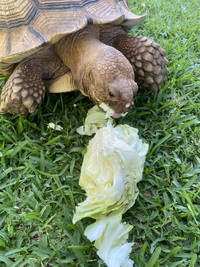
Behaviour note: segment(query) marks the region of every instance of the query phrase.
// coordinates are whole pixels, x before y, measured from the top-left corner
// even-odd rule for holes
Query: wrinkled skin
[[[122,113],[132,109],[133,105],[133,96],[137,93],[138,87],[134,79],[134,73],[130,64],[127,60],[125,60],[121,54],[117,51],[113,51],[112,55],[110,55],[110,60],[108,65],[107,60],[109,52],[107,48],[105,51],[101,51],[99,58],[105,58],[105,60],[102,59],[101,62],[98,58],[91,67],[89,71],[89,75],[86,73],[82,79],[83,83],[83,88],[89,88],[84,91],[89,97],[92,100],[97,104],[105,103],[113,109],[114,109],[116,113]],[[115,61],[117,57],[118,61]]]
[[[113,47],[106,45],[99,41],[100,33],[98,27],[92,26],[86,31],[77,33],[62,39],[56,46],[56,51],[63,61],[70,69],[79,90],[97,104],[106,103],[117,113],[122,113],[130,110],[133,106],[133,96],[137,93],[138,87],[134,79],[135,78],[132,66],[123,54]]]

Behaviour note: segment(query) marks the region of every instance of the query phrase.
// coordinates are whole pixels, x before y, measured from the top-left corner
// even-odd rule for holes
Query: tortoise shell
[[[123,25],[127,30],[144,20],[145,16],[139,16],[134,14],[130,11],[126,0],[43,0],[0,0],[0,67],[1,73],[6,73],[13,64],[16,63],[38,51],[44,45],[49,43],[53,44],[66,35],[79,30],[85,27],[89,24],[108,24]]]

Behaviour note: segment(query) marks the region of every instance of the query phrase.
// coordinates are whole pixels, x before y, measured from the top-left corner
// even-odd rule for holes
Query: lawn
[[[139,135],[150,145],[146,160],[143,179],[139,184],[140,192],[135,204],[124,216],[124,221],[134,225],[129,239],[135,242],[131,255],[136,267],[195,267],[200,266],[200,86],[199,39],[199,4],[197,0],[186,1],[182,0],[154,0],[132,1],[131,9],[138,13],[148,12],[148,16],[144,23],[132,31],[133,34],[146,35],[162,45],[166,51],[169,62],[169,78],[162,90],[155,94],[140,93],[136,96],[134,109],[123,118],[116,120],[117,124],[128,124],[139,129]],[[93,246],[83,234],[84,228],[91,220],[85,219],[73,226],[72,219],[75,205],[83,200],[85,196],[78,183],[83,156],[90,137],[81,137],[75,130],[82,124],[88,110],[93,104],[78,92],[58,95],[51,94],[47,95],[43,105],[36,112],[25,119],[17,115],[0,115],[0,267],[6,267],[105,267],[104,263],[99,259]],[[64,127],[60,132],[47,126],[51,122]],[[5,82],[5,77],[0,77],[0,84],[1,88]]]

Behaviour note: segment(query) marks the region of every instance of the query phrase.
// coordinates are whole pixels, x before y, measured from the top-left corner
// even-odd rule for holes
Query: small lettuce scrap
[[[99,108],[97,105],[91,108],[88,112],[83,126],[80,126],[76,131],[81,135],[86,135],[90,136],[96,133],[98,130],[99,129],[107,125],[107,123],[109,120],[111,124],[113,120],[111,117],[113,114],[115,112],[104,103],[102,103]],[[103,109],[104,111],[104,112],[102,111]]]
[[[85,217],[90,217],[96,220],[93,224],[87,227],[84,233],[90,241],[95,241],[94,245],[97,249],[97,253],[102,260],[106,263],[108,267],[133,267],[133,261],[129,259],[133,242],[128,243],[128,233],[132,228],[132,226],[122,222],[122,214],[134,205],[138,192],[137,184],[142,178],[143,169],[146,155],[148,150],[148,145],[141,140],[138,135],[138,130],[128,125],[119,125],[115,127],[110,123],[98,130],[93,138],[89,142],[82,166],[79,183],[82,188],[86,191],[86,199],[76,207],[76,211],[73,218],[73,224]]]
[[[63,127],[59,125],[54,124],[53,122],[50,122],[47,127],[47,128],[51,128],[58,131],[62,131],[63,129]]]

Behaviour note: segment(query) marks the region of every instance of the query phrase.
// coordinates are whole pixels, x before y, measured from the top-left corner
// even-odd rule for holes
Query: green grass
[[[134,225],[130,239],[135,241],[131,256],[137,267],[154,267],[158,266],[167,267],[195,267],[200,266],[200,103],[199,39],[199,3],[195,0],[186,1],[182,0],[147,1],[132,1],[132,9],[140,13],[148,10],[148,16],[145,22],[137,28],[133,30],[133,34],[139,34],[149,36],[165,48],[170,63],[169,68],[170,73],[168,81],[162,90],[153,96],[141,93],[136,96],[135,107],[125,118],[119,119],[117,123],[126,123],[139,129],[140,135],[150,146],[146,161],[143,180],[139,184],[140,193],[135,204],[124,216],[124,220]],[[0,267],[19,267],[63,267],[67,266],[88,267],[104,267],[103,262],[97,257],[93,246],[83,235],[84,228],[90,221],[85,219],[75,225],[71,224],[75,204],[84,199],[84,193],[78,185],[79,176],[84,152],[88,142],[89,137],[80,137],[76,132],[76,128],[82,124],[88,110],[93,104],[78,93],[70,93],[61,95],[47,95],[44,103],[38,111],[25,120],[18,115],[8,116],[0,115]],[[63,127],[63,131],[57,131],[47,127],[50,121]],[[0,83],[1,88],[5,81],[2,76]]]

